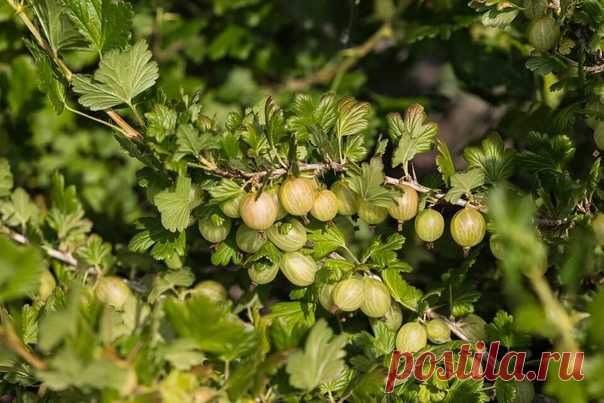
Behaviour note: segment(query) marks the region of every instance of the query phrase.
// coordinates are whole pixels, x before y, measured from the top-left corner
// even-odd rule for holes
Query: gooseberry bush
[[[603,47],[604,5],[599,1],[455,1],[415,2],[380,0],[347,4],[349,17],[343,18],[340,5],[215,0],[205,5],[115,0],[3,0],[0,51],[3,57],[0,186],[0,395],[9,402],[317,402],[583,402],[604,400],[604,308],[604,217],[599,210],[602,205],[600,149],[604,148]],[[392,353],[452,352],[457,360],[462,343],[499,341],[503,350],[527,352],[529,370],[545,351],[585,352],[584,380],[560,380],[557,363],[552,361],[547,381],[466,379],[407,379],[384,392]],[[422,73],[435,67],[441,66],[438,88],[413,89]],[[445,116],[469,98],[489,111],[479,119],[466,105],[453,120]],[[344,19],[344,50],[323,41]]]

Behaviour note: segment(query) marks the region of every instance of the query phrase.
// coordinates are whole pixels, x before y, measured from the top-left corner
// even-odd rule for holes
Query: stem
[[[43,249],[49,257],[62,261],[62,262],[74,267],[78,265],[78,263],[71,253],[65,252],[46,246],[42,246]],[[14,232],[9,229],[4,227],[0,227],[0,233],[4,233],[11,239],[16,242],[20,244],[25,245],[30,243],[28,239],[24,236],[18,233]]]
[[[43,370],[48,367],[47,363],[28,349],[23,343],[16,333],[8,318],[9,317],[3,307],[0,313],[3,325],[0,329],[0,338],[4,344],[22,358],[22,359],[33,367],[39,370]]]
[[[122,133],[123,135],[127,136],[127,133],[125,132],[119,127],[90,115],[69,106],[67,102],[64,103],[66,109],[70,111],[75,114],[79,115],[92,120],[96,122],[106,126],[112,129]]]

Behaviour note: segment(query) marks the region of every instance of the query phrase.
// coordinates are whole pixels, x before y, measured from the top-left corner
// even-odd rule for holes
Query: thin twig
[[[78,263],[72,254],[68,252],[63,252],[59,250],[46,246],[42,246],[42,247],[48,256],[61,261],[71,266],[77,267]],[[20,244],[25,245],[30,243],[28,239],[23,235],[15,232],[3,227],[4,228],[0,228],[0,232],[4,233],[10,238],[14,241]]]
[[[2,307],[1,313],[2,321],[2,325],[0,328],[0,338],[4,344],[22,358],[22,359],[33,367],[39,370],[45,370],[49,365],[42,359],[28,349],[17,335],[12,325],[9,320],[7,312]]]

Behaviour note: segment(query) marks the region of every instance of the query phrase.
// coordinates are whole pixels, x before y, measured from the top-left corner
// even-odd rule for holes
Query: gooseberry
[[[427,344],[427,334],[423,325],[417,322],[410,322],[403,325],[398,331],[396,341],[396,347],[398,351],[414,353],[424,348]]]
[[[463,332],[469,340],[474,342],[486,340],[486,328],[487,324],[486,321],[479,316],[474,314],[469,314],[457,323],[458,326]]]
[[[220,217],[216,215],[204,217],[198,221],[198,228],[203,238],[212,243],[219,243],[226,239],[231,230],[232,222],[230,218],[226,217]]]
[[[336,216],[338,212],[338,200],[335,194],[329,190],[323,190],[317,193],[311,211],[311,215],[318,220],[323,222],[332,220]]]
[[[310,257],[298,252],[287,252],[282,257],[280,264],[281,270],[287,279],[293,284],[297,286],[303,287],[311,285],[314,281],[317,268],[316,262]]]
[[[529,43],[538,51],[545,52],[551,49],[558,41],[560,34],[560,29],[558,24],[553,17],[546,15],[534,19],[529,25],[527,34]]]
[[[312,208],[315,200],[316,192],[316,185],[313,179],[301,178],[288,178],[281,186],[279,190],[279,199],[284,209],[290,214],[296,216],[305,216]]]
[[[333,312],[335,308],[333,298],[333,294],[334,284],[325,284],[320,287],[318,295],[319,301],[321,305],[325,310],[329,312]]]
[[[305,245],[307,238],[306,229],[302,223],[296,219],[293,218],[284,223],[276,223],[267,230],[266,233],[270,241],[274,243],[278,248],[286,252],[291,252],[299,250]]]
[[[40,284],[38,289],[37,298],[38,300],[43,302],[47,300],[56,288],[56,280],[49,270],[43,270],[40,276]]]
[[[492,234],[489,240],[489,247],[491,251],[491,252],[496,259],[502,260],[504,255],[504,246],[502,242],[497,234]]]
[[[227,300],[227,292],[223,285],[217,281],[211,280],[206,280],[199,283],[192,289],[191,293],[194,295],[202,295],[206,297],[211,301],[215,303],[219,303],[223,302]]]
[[[365,201],[361,201],[359,205],[358,214],[361,219],[366,223],[370,225],[376,225],[381,223],[387,218],[388,214],[388,210],[383,207],[375,205]]]
[[[523,10],[526,17],[532,20],[533,19],[543,16],[547,11],[548,4],[547,0],[523,0]]]
[[[486,230],[486,223],[483,216],[480,212],[473,208],[467,206],[459,211],[453,216],[450,226],[451,234],[455,242],[465,249],[470,248],[480,243],[484,237]]]
[[[443,216],[437,211],[433,209],[428,208],[420,212],[415,219],[415,231],[417,235],[422,241],[429,242],[433,242],[440,238],[444,231],[445,224]]]
[[[364,282],[359,278],[351,277],[336,284],[333,290],[332,295],[335,306],[340,310],[348,312],[354,311],[361,307],[365,298],[364,295]]]
[[[97,284],[95,290],[95,294],[98,300],[119,310],[123,308],[131,293],[129,288],[121,278],[114,276],[105,276],[100,279]]]
[[[266,192],[262,192],[259,196],[255,193],[247,193],[242,199],[240,206],[240,214],[243,221],[249,228],[257,230],[264,230],[270,227],[276,220],[278,212],[278,206],[273,196]]]
[[[391,306],[391,298],[388,289],[383,282],[374,278],[366,277],[363,279],[364,293],[364,298],[361,307],[362,312],[369,317],[376,318],[384,316]]]
[[[426,331],[428,338],[432,343],[439,344],[445,343],[451,340],[450,331],[449,327],[443,320],[439,319],[432,319],[425,324]]]
[[[244,224],[241,224],[238,228],[236,232],[235,237],[236,243],[239,249],[247,253],[255,253],[263,246],[266,241],[266,236],[263,232],[255,230],[250,228]]]
[[[221,210],[227,217],[234,218],[240,218],[240,205],[244,195],[243,193],[239,193],[236,197],[230,199],[223,202],[219,205]]]
[[[595,215],[595,217],[591,220],[591,224],[595,237],[596,241],[600,246],[604,245],[604,214],[600,213],[599,213]]]
[[[395,302],[392,302],[388,310],[381,319],[385,322],[387,328],[393,331],[398,330],[401,326],[403,318],[402,311],[400,305]]]
[[[416,216],[418,207],[418,195],[416,190],[409,186],[404,184],[400,186],[402,193],[395,198],[395,205],[388,208],[388,211],[391,217],[392,217],[400,222],[404,222],[409,220]]]
[[[349,216],[357,213],[359,206],[359,200],[356,194],[342,181],[338,181],[333,184],[330,189],[333,192],[337,199],[337,203],[338,213],[341,215]]]
[[[248,274],[252,282],[259,285],[268,284],[274,280],[279,270],[279,264],[265,264],[256,262],[248,270]]]
[[[604,150],[604,121],[598,121],[598,122],[595,127],[593,136],[596,147],[600,150]]]

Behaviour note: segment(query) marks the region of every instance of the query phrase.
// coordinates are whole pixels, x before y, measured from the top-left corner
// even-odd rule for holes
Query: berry
[[[216,281],[210,280],[206,280],[199,283],[195,286],[191,292],[194,295],[203,295],[211,301],[215,303],[221,303],[227,301],[227,292],[223,285]]]
[[[594,233],[596,241],[600,246],[604,246],[604,214],[600,213],[598,213],[591,221],[591,225]]]
[[[332,220],[336,216],[338,212],[338,200],[335,194],[329,190],[323,190],[317,193],[313,206],[311,210],[311,215],[318,220],[323,222]]]
[[[333,300],[336,307],[340,310],[348,312],[354,311],[361,307],[365,298],[364,297],[364,281],[358,278],[353,277],[337,283],[332,293]]]
[[[95,289],[95,294],[99,301],[105,304],[112,306],[121,311],[131,294],[129,287],[126,284],[121,278],[114,276],[107,276],[101,278],[98,282]]]
[[[240,214],[243,221],[249,228],[257,230],[264,230],[269,228],[274,223],[277,218],[278,210],[278,206],[273,196],[266,192],[262,192],[258,197],[256,193],[248,193],[243,198],[240,205]]]
[[[330,190],[336,195],[337,201],[338,214],[348,216],[353,215],[357,213],[359,208],[359,200],[356,194],[350,190],[346,184],[342,181],[338,181],[332,185]]]
[[[433,242],[440,238],[443,234],[445,225],[443,216],[438,211],[428,208],[418,214],[415,220],[415,230],[417,235],[422,241],[429,242]]]
[[[315,281],[315,274],[317,270],[316,262],[310,257],[297,252],[287,252],[282,257],[280,265],[281,270],[287,279],[293,284],[300,287],[310,286]]]
[[[326,311],[331,312],[334,310],[333,292],[334,286],[333,284],[326,284],[321,286],[318,293],[319,301],[321,305]]]
[[[456,243],[466,249],[473,247],[480,243],[484,237],[486,230],[486,223],[481,213],[475,209],[470,207],[465,207],[457,212],[453,217],[450,225],[451,235]]]
[[[388,290],[382,281],[368,277],[363,278],[364,290],[364,298],[361,307],[362,312],[369,317],[376,318],[384,316],[391,306],[391,298]]]
[[[410,322],[403,325],[398,331],[396,341],[396,347],[399,352],[409,352],[414,353],[424,348],[427,344],[427,334],[424,326],[417,322]]]
[[[315,200],[316,192],[316,185],[313,179],[301,178],[289,178],[281,186],[279,190],[279,198],[284,209],[290,214],[296,216],[305,216],[312,208]]]
[[[548,15],[534,19],[529,25],[527,34],[529,43],[538,51],[545,52],[553,48],[558,41],[560,34],[560,29],[555,19]]]
[[[487,323],[480,316],[473,314],[469,314],[457,323],[469,340],[474,342],[486,340],[486,329]]]
[[[239,249],[247,253],[254,253],[258,251],[264,244],[266,242],[266,238],[265,234],[260,231],[255,230],[248,227],[244,224],[241,224],[237,230],[235,237],[236,243]]]
[[[266,233],[270,241],[274,243],[278,248],[286,252],[292,252],[301,249],[307,241],[306,227],[296,219],[291,219],[285,223],[277,223],[267,230]]]
[[[212,243],[217,243],[221,242],[226,239],[231,230],[232,222],[230,218],[213,215],[211,216],[205,217],[199,220],[198,224],[198,228],[203,238]]]
[[[234,198],[222,202],[219,206],[221,210],[227,217],[234,218],[240,218],[240,204],[245,194],[241,193]]]
[[[388,214],[388,210],[383,207],[377,206],[365,201],[361,201],[359,205],[358,215],[364,222],[370,225],[376,225],[381,223],[387,218]]]
[[[600,150],[604,150],[604,122],[598,121],[594,129],[594,133],[593,136],[596,147]]]
[[[407,185],[401,185],[402,194],[395,198],[395,205],[387,209],[391,217],[401,222],[407,221],[413,218],[417,214],[418,204],[418,195],[416,190]]]
[[[445,343],[451,340],[450,334],[450,330],[447,324],[442,320],[438,319],[434,319],[426,322],[426,330],[428,338],[432,343],[439,344]]]
[[[43,270],[40,276],[40,284],[38,290],[37,296],[36,298],[40,301],[45,302],[52,294],[55,289],[57,284],[55,279],[53,275],[47,270]]]
[[[263,264],[257,262],[252,265],[248,270],[248,275],[253,283],[260,285],[268,284],[274,280],[279,270],[279,265],[275,264]]]

